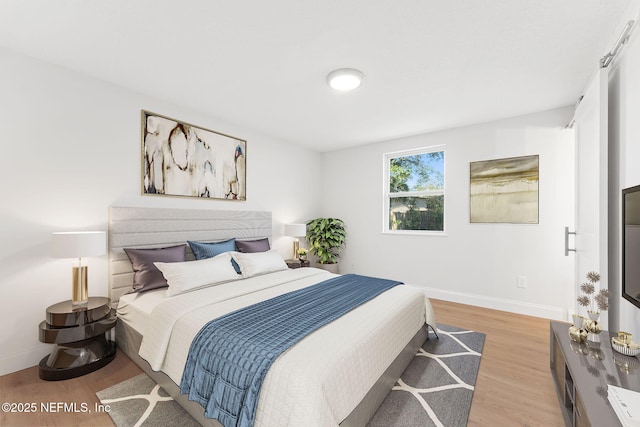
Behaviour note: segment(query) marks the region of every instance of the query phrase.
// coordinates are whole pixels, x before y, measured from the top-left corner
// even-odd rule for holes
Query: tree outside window
[[[392,232],[444,232],[444,164],[445,154],[444,147],[440,146],[385,154],[385,232]]]

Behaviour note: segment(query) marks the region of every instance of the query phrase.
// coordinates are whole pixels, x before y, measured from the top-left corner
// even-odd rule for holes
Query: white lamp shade
[[[84,232],[58,232],[52,233],[52,256],[55,258],[76,258],[98,256],[106,254],[106,232],[102,231],[86,231]]]
[[[285,224],[285,228],[284,233],[286,236],[297,237],[302,237],[306,235],[306,224]]]

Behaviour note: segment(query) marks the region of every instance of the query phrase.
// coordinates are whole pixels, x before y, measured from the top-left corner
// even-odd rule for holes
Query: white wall
[[[611,331],[624,330],[632,333],[636,342],[640,341],[640,309],[621,297],[621,189],[640,185],[640,119],[640,46],[640,37],[638,29],[636,27],[619,58],[610,66],[609,99],[609,132],[611,181],[609,211],[610,224],[609,233],[610,238],[609,283],[612,301],[612,308],[609,319]],[[638,1],[632,1],[628,19],[638,19]]]
[[[573,201],[574,179],[573,132],[562,129],[572,118],[573,108],[564,108],[510,119],[427,134],[323,154],[323,172],[325,183],[322,215],[342,218],[346,222],[348,233],[347,248],[341,263],[341,273],[355,272],[398,279],[424,287],[431,297],[557,319],[566,319],[566,310],[573,305],[573,257],[564,257],[564,226],[573,226]],[[445,177],[446,181],[445,214],[446,237],[382,234],[383,174],[383,153],[441,144],[445,145]],[[540,155],[539,225],[487,224],[470,224],[469,219],[469,163],[473,161],[531,155]],[[526,276],[529,286],[524,289],[516,287],[518,275]]]
[[[274,212],[273,246],[289,257],[291,239],[283,236],[283,223],[305,221],[319,212],[321,203],[313,192],[303,190],[293,173],[303,171],[308,183],[313,183],[320,174],[321,154],[255,132],[248,128],[221,122],[193,111],[14,53],[0,47],[0,168],[2,190],[0,208],[0,325],[0,375],[34,365],[49,352],[51,346],[38,342],[38,324],[44,319],[46,306],[70,298],[71,260],[50,258],[50,233],[54,231],[89,229],[107,230],[108,206],[150,206],[209,209],[266,210]],[[247,202],[216,201],[141,195],[140,124],[141,108],[247,140]],[[107,295],[107,256],[89,260],[89,295]]]

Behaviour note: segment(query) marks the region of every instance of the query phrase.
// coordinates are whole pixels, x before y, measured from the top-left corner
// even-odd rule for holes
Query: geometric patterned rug
[[[197,427],[201,426],[184,409],[147,375],[143,373],[97,393],[96,394],[102,404],[109,405],[109,414],[116,426],[121,427],[143,427],[180,426]]]
[[[437,340],[432,332],[376,413],[367,426],[375,427],[443,426],[448,427],[466,426],[485,337],[484,334],[440,324]],[[109,414],[116,426],[125,427],[200,426],[194,419],[146,374],[142,374],[96,393],[102,404],[109,405]]]
[[[437,339],[431,331],[428,338],[369,423],[370,427],[444,426],[449,427],[466,426],[485,339],[485,334],[440,324]]]

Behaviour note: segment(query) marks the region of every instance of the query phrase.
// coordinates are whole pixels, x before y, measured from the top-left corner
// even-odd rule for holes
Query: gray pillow
[[[235,243],[237,248],[239,252],[246,253],[265,252],[270,250],[270,246],[268,238],[262,238],[264,239],[252,240],[236,240]]]
[[[184,262],[186,255],[186,244],[181,245],[161,248],[141,249],[125,248],[124,250],[131,262],[134,272],[133,290],[128,293],[142,292],[165,287],[168,287],[167,281],[162,274],[153,263],[156,262]]]

